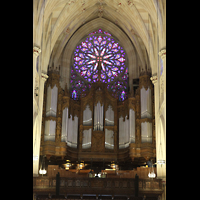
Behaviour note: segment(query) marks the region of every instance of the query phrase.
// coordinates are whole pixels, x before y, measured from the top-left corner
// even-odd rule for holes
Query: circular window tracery
[[[127,83],[128,75],[127,77],[128,69],[125,65],[126,58],[125,57],[125,53],[122,47],[112,38],[110,33],[103,31],[100,29],[91,33],[90,33],[88,38],[81,42],[76,48],[74,52],[73,62],[73,66],[71,69],[71,85],[72,83],[71,92],[71,97],[76,100],[79,98],[81,92],[78,92],[76,96],[74,92],[80,90],[81,87],[86,90],[87,84],[90,89],[91,83],[99,81],[103,82],[108,84],[108,89],[114,93],[113,96],[116,96],[116,92],[117,90],[117,95],[120,101],[126,100],[127,96],[127,87],[128,81]],[[84,80],[79,89],[77,87],[77,80],[80,79]],[[117,80],[119,84],[115,84]]]

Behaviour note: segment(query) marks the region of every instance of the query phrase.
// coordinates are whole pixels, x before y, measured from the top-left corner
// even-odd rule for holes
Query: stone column
[[[166,49],[164,49],[159,52],[159,56],[160,56],[163,62],[163,72],[162,74],[164,82],[163,80],[163,86],[164,100],[164,105],[166,105],[166,55]],[[166,111],[165,113],[166,109],[166,106],[165,106],[164,110],[164,114],[165,124],[166,126]]]
[[[156,157],[157,159],[158,150],[157,152],[158,148],[158,129],[159,119],[158,121],[159,117],[159,100],[158,81],[157,81],[158,79],[157,74],[153,76],[150,79],[154,85],[154,106],[155,112],[154,110],[155,114],[155,130],[156,146]]]
[[[35,122],[38,114],[38,96],[37,96],[36,96],[35,92],[37,92],[37,95],[38,95],[38,90],[37,91],[35,90],[37,86],[37,88],[39,88],[39,77],[38,73],[36,69],[37,58],[39,54],[41,51],[38,47],[34,47],[33,50],[33,127],[35,126]]]
[[[160,109],[160,115],[161,113],[163,117],[162,120],[163,120],[161,125],[165,127],[160,127],[160,131],[162,129],[163,132],[162,137],[165,137],[161,140],[162,142],[162,146],[163,158],[160,159],[163,159],[165,162],[165,164],[161,165],[161,164],[156,167],[160,170],[157,170],[161,173],[157,175],[161,177],[159,178],[162,178],[162,188],[164,192],[163,192],[162,196],[162,200],[165,200],[166,198],[166,49],[162,49],[161,51],[160,49],[159,55],[161,58],[163,62],[163,66],[162,79],[163,80],[161,89],[164,94],[164,99]]]
[[[41,135],[42,118],[43,104],[44,88],[44,84],[46,80],[48,77],[48,75],[41,73],[39,88],[39,93],[38,110],[38,114],[34,125],[33,132],[33,176],[38,176],[39,164],[40,149]]]
[[[33,47],[33,99],[34,97],[35,83],[35,79],[37,71],[36,72],[36,68],[37,58],[40,53],[41,53],[41,49],[37,47]]]
[[[154,85],[154,101],[155,105],[154,103],[155,107],[155,117],[156,115],[158,110],[159,100],[158,88],[157,79],[157,75],[155,75],[150,78],[150,79]]]
[[[155,110],[155,122],[156,142],[156,150],[157,170],[157,178],[161,178],[163,182],[163,191],[164,191],[161,198],[164,200],[166,199],[166,193],[165,195],[166,188],[166,102],[166,54],[166,50],[162,50],[158,53],[163,61],[163,72],[162,75],[161,75],[160,74],[159,70],[158,73],[151,77],[151,80],[154,85],[154,90]],[[160,102],[161,98],[160,99],[161,92],[159,93],[160,88],[164,94],[164,97],[163,102]],[[164,160],[165,164],[159,164],[159,160]],[[162,76],[162,81],[158,82],[158,77],[160,81],[160,77],[161,76]]]

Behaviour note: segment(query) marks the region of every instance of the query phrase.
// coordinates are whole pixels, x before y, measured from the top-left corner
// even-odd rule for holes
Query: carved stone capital
[[[157,83],[157,75],[153,76],[150,78],[150,79],[154,85]]]
[[[45,82],[48,78],[49,76],[47,74],[41,73],[42,80],[44,81],[44,84]]]
[[[33,47],[33,53],[36,57],[41,53],[41,49],[37,47]]]
[[[166,59],[166,49],[164,49],[162,50],[158,53],[159,55],[160,56],[161,56],[162,61],[165,57]]]

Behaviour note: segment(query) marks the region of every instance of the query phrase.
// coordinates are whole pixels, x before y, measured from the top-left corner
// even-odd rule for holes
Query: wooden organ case
[[[133,161],[136,158],[144,158],[148,160],[156,157],[155,130],[154,92],[153,85],[150,80],[150,75],[146,72],[141,73],[139,79],[139,85],[135,93],[129,94],[127,99],[123,102],[117,101],[107,89],[106,83],[97,82],[92,84],[90,91],[86,93],[86,96],[76,100],[71,99],[67,87],[63,90],[60,85],[59,80],[59,73],[56,71],[52,71],[45,85],[42,125],[40,155],[46,155],[47,159],[51,157],[58,157],[63,160],[65,159],[90,161],[91,159],[94,161],[124,161],[130,159]],[[51,111],[53,106],[52,102],[57,105],[56,111]],[[55,99],[47,93],[51,90],[51,94],[58,95]],[[48,112],[48,105],[52,108]],[[58,93],[54,92],[55,86]],[[48,98],[51,98],[51,103],[49,103]],[[53,113],[52,115],[48,113]]]

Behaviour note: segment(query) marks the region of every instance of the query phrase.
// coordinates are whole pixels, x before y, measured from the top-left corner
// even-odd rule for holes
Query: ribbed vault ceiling
[[[47,72],[47,68],[51,57],[54,61],[54,65],[57,65],[63,51],[71,40],[72,42],[78,41],[77,36],[78,31],[81,29],[80,38],[85,36],[90,32],[96,30],[98,26],[103,29],[111,33],[111,34],[119,39],[128,38],[127,43],[132,44],[134,49],[139,57],[141,64],[141,68],[151,67],[152,73],[156,72],[158,52],[160,49],[165,47],[165,15],[166,0],[33,0],[33,45],[41,48],[43,54],[41,64],[43,72]],[[76,44],[68,47],[73,51]],[[149,65],[148,57],[150,57],[150,63]]]

